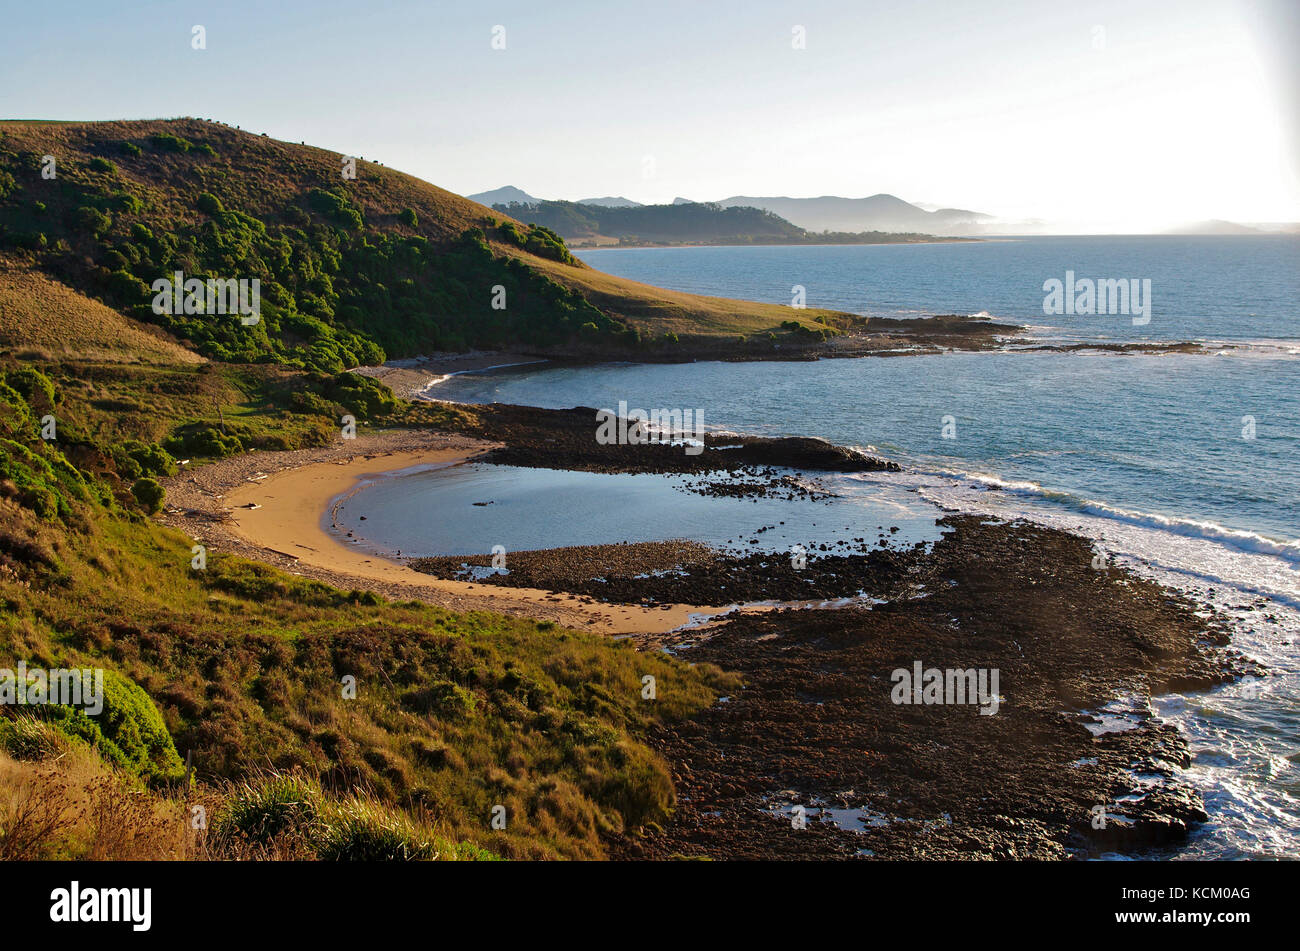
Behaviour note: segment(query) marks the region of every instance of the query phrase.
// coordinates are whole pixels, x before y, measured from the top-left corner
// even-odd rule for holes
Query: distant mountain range
[[[670,206],[711,205],[722,209],[747,207],[769,212],[810,234],[874,232],[920,234],[947,237],[966,236],[1092,233],[1076,224],[1035,219],[1010,220],[975,211],[944,207],[925,202],[909,202],[887,193],[863,198],[828,196],[805,198],[737,195],[711,202],[675,197]],[[1176,235],[1211,235],[1300,234],[1300,225],[1294,222],[1240,222],[1212,219],[1146,232]],[[662,207],[644,205],[622,196],[584,199],[578,202],[547,202],[511,185],[466,197],[489,206],[559,204],[622,209]],[[557,229],[567,237],[580,235]]]
[[[919,232],[940,235],[966,235],[982,233],[986,225],[994,220],[993,216],[979,212],[947,208],[930,211],[891,195],[878,194],[865,198],[856,199],[833,196],[809,198],[734,196],[716,202],[723,207],[750,206],[770,211],[809,231],[854,232],[862,231]]]
[[[674,198],[672,205],[711,204],[724,208],[749,207],[771,212],[800,228],[813,233],[830,232],[855,233],[866,232],[915,233],[948,236],[986,233],[995,217],[979,212],[948,208],[928,210],[891,195],[878,194],[865,198],[847,198],[832,196],[809,198],[734,196],[714,202],[697,202],[681,197]],[[465,197],[489,206],[517,204],[540,205],[546,202],[511,185]],[[584,199],[573,204],[612,208],[633,208],[650,207],[620,196]]]
[[[716,203],[687,202],[661,205],[607,204],[609,198],[582,202],[555,201],[496,203],[493,210],[558,234],[572,247],[606,246],[785,244],[878,244],[937,240],[933,235],[917,232],[810,232],[770,211],[747,205],[722,206]]]
[[[1170,229],[1164,233],[1175,235],[1209,235],[1213,236],[1255,234],[1264,233],[1261,229],[1229,221],[1217,219],[1201,221]]]
[[[547,200],[535,197],[514,186],[504,186],[495,190],[464,196],[468,199],[488,206],[516,204],[533,205],[540,204]],[[575,204],[615,208],[629,208],[646,207],[643,204],[620,196],[608,196],[604,197],[581,199]]]

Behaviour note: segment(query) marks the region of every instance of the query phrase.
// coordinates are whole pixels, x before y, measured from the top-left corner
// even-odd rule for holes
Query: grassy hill
[[[212,858],[387,859],[603,856],[608,835],[664,820],[674,795],[667,767],[643,742],[648,729],[694,713],[737,684],[714,669],[642,653],[597,635],[485,613],[457,614],[425,604],[335,588],[213,549],[203,570],[193,569],[193,539],[148,517],[163,501],[157,478],[177,473],[179,455],[199,465],[209,456],[327,444],[338,439],[337,417],[345,410],[372,424],[473,428],[472,410],[402,404],[366,377],[214,362],[135,363],[58,354],[0,357],[0,668],[103,668],[106,677],[105,712],[93,718],[71,706],[0,704],[0,859]],[[662,686],[660,703],[640,701],[641,677],[650,672]],[[507,830],[489,827],[492,808],[507,809]],[[339,686],[348,675],[357,678],[357,700],[344,697]],[[57,438],[42,439],[42,418],[57,418]],[[189,822],[195,805],[208,811],[202,832]],[[194,780],[184,775],[185,754],[193,753]]]
[[[503,348],[631,354],[663,345],[665,333],[733,334],[772,329],[791,319],[812,327],[833,325],[834,314],[665,293],[593,271],[574,259],[554,231],[520,222],[395,170],[358,159],[355,179],[343,177],[343,155],[195,119],[86,123],[0,122],[0,250],[20,266],[36,269],[130,317],[155,323],[204,356],[224,361],[277,363],[329,372],[438,349]],[[255,327],[244,326],[234,314],[155,314],[151,284],[180,270],[186,278],[260,280],[263,318]],[[671,313],[671,328],[657,319]]]
[[[193,119],[170,122],[0,124],[0,666],[93,667],[106,670],[106,714],[93,720],[72,707],[0,705],[0,858],[383,858],[600,857],[609,835],[664,819],[674,795],[667,767],[643,741],[649,729],[691,714],[737,686],[734,677],[549,623],[451,611],[335,588],[213,550],[203,571],[191,569],[193,539],[150,518],[165,501],[158,479],[205,460],[252,451],[317,447],[338,440],[340,414],[355,414],[362,428],[415,426],[475,432],[474,411],[398,401],[387,388],[344,367],[439,347],[499,344],[628,352],[652,345],[640,326],[712,329],[790,319],[790,311],[670,294],[602,275],[573,261],[560,240],[401,173],[364,162],[349,182],[339,177],[340,156]],[[231,314],[156,314],[148,285],[178,269],[193,277],[257,277],[262,283],[262,321],[249,328]],[[670,687],[661,703],[640,702],[640,679],[648,671]],[[504,285],[511,305],[502,313],[487,303],[494,284]],[[346,674],[359,677],[359,700],[344,699],[338,685]],[[506,806],[509,830],[490,829],[490,809]],[[202,836],[188,822],[196,803],[209,810]],[[41,438],[50,417],[58,421],[55,439]],[[194,778],[184,774],[185,753],[193,753]]]
[[[20,356],[134,363],[189,364],[202,362],[202,357],[181,346],[161,330],[126,317],[114,310],[16,262],[0,259],[0,347],[13,348]]]
[[[566,238],[602,235],[621,239],[627,242],[664,243],[759,243],[798,242],[806,232],[782,218],[756,208],[725,208],[710,204],[611,206],[559,201],[544,201],[534,204],[495,204],[494,209],[525,221],[542,224]]]

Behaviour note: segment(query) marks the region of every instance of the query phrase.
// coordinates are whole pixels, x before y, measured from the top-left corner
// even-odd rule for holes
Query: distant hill
[[[532,204],[502,204],[493,207],[515,218],[542,226],[558,234],[576,246],[605,246],[616,243],[626,246],[665,245],[825,244],[895,243],[932,240],[932,236],[918,233],[810,233],[770,211],[746,206],[723,207],[712,203],[683,202],[678,204],[614,207],[557,201]]]
[[[939,235],[964,235],[980,233],[982,223],[993,221],[992,216],[972,211],[945,208],[929,211],[891,195],[879,194],[865,198],[855,199],[832,196],[808,198],[734,196],[716,202],[723,207],[748,206],[770,211],[809,231],[854,232],[878,231],[891,232],[918,232]]]
[[[493,190],[466,196],[470,200],[490,207],[495,204],[522,203],[531,204],[541,200],[516,187],[507,185],[503,187]]]
[[[1234,235],[1257,234],[1263,233],[1260,229],[1224,220],[1212,219],[1185,225],[1170,229],[1165,233],[1173,235]]]
[[[555,201],[527,205],[513,204],[493,206],[498,210],[524,221],[539,224],[558,233],[567,240],[600,236],[616,238],[628,243],[744,243],[802,238],[802,230],[773,214],[754,208],[723,208],[711,204],[606,206]]]
[[[601,198],[591,198],[579,200],[578,204],[616,208],[621,207],[643,207],[642,203],[636,202],[621,196],[609,196]]]
[[[809,198],[735,196],[714,202],[698,202],[679,196],[672,201],[671,206],[711,205],[725,209],[747,207],[770,212],[802,230],[815,233],[827,232],[849,234],[869,232],[902,233],[947,236],[977,235],[988,231],[995,221],[992,215],[961,209],[922,207],[888,194],[855,199],[832,196]],[[555,206],[566,204],[623,208],[661,207],[643,205],[621,196],[587,199],[574,203],[536,199],[511,185],[497,190],[468,196],[473,200],[495,207],[512,205]],[[548,225],[566,238],[595,233],[580,226],[578,220],[561,214]],[[689,240],[684,233],[675,233],[674,241]]]

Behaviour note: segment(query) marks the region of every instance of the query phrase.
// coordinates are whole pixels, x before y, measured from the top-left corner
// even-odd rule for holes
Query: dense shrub
[[[217,197],[208,192],[203,192],[197,197],[196,206],[200,211],[212,215],[216,215],[224,210],[223,205]]]
[[[142,442],[138,440],[128,440],[114,447],[111,452],[120,476],[125,479],[133,480],[148,476],[171,476],[176,474],[177,468],[175,461],[169,453],[158,444]]]
[[[180,137],[169,134],[155,134],[150,137],[150,142],[155,150],[161,152],[186,153],[193,147],[192,143]]]
[[[96,236],[101,235],[111,227],[111,218],[106,214],[98,209],[87,206],[77,208],[74,214],[75,224],[89,234]]]
[[[165,490],[157,481],[151,478],[141,478],[134,483],[131,490],[133,495],[140,504],[148,513],[153,514],[160,510],[165,496]]]
[[[175,435],[164,441],[163,447],[171,456],[178,458],[195,456],[221,458],[238,454],[244,450],[241,439],[236,435],[223,433],[215,427],[200,424],[184,427]]]
[[[41,707],[42,715],[66,735],[83,740],[96,747],[104,758],[115,765],[148,778],[173,781],[183,775],[184,767],[160,713],[149,696],[140,686],[112,670],[103,670],[103,710],[91,716],[83,708],[48,704]]]

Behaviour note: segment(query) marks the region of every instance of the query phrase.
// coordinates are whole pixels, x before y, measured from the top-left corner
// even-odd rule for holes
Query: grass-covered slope
[[[208,366],[172,368],[46,364],[52,375],[8,360],[0,371],[0,667],[105,668],[108,680],[104,715],[93,718],[65,707],[0,707],[0,857],[91,856],[96,833],[72,818],[54,823],[45,842],[24,839],[45,796],[90,797],[58,769],[69,749],[126,788],[151,789],[150,824],[171,815],[156,848],[175,851],[183,801],[209,804],[209,834],[185,855],[303,857],[600,856],[603,835],[659,820],[673,801],[666,767],[638,738],[656,720],[682,717],[709,703],[722,675],[553,625],[484,614],[459,616],[418,602],[388,603],[372,595],[340,590],[214,551],[195,569],[191,539],[143,517],[158,501],[138,488],[176,465],[156,439],[211,400],[231,406],[242,395],[253,409],[248,419],[229,423],[249,440],[311,436],[311,416],[255,405],[277,399],[276,378]],[[39,419],[50,414],[61,421],[57,440],[39,439]],[[642,700],[642,676],[657,678],[657,700]],[[190,753],[199,784],[184,785],[182,760]],[[493,807],[505,807],[506,828],[491,828]]]
[[[182,346],[156,327],[136,321],[36,271],[0,257],[0,348],[12,349],[21,356],[111,362],[163,364],[191,364],[203,362],[200,356]]]
[[[36,268],[132,317],[157,323],[205,356],[226,361],[280,363],[327,371],[440,349],[504,347],[632,353],[664,338],[653,289],[593,272],[572,258],[561,239],[546,228],[526,225],[400,172],[358,159],[354,179],[345,178],[340,154],[258,136],[213,121],[187,120],[88,123],[0,122],[0,249],[21,266]],[[179,271],[187,278],[261,281],[262,320],[246,327],[235,314],[156,314],[150,285]],[[821,313],[733,301],[720,318],[716,302],[678,293],[670,306],[688,332],[729,333],[778,328],[782,320],[816,321]],[[589,293],[593,275],[602,283],[598,300]]]

